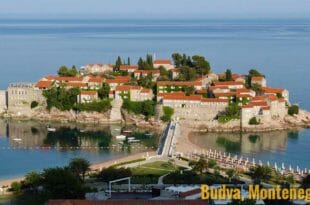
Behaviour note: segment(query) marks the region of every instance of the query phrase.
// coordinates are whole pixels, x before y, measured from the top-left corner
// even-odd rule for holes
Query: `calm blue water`
[[[114,63],[115,58],[119,55],[125,58],[131,57],[133,62],[147,53],[155,53],[158,58],[169,58],[172,52],[204,55],[210,61],[215,72],[222,72],[228,68],[236,72],[246,72],[252,68],[257,68],[267,75],[269,85],[277,87],[285,87],[290,91],[291,101],[299,104],[304,108],[310,110],[310,84],[309,80],[310,72],[310,20],[236,20],[226,21],[192,20],[181,21],[175,20],[14,20],[0,19],[0,89],[5,89],[10,82],[21,81],[36,81],[43,75],[55,73],[58,67],[62,65],[75,65],[80,66],[90,63]],[[0,178],[24,174],[24,172],[33,169],[40,169],[49,165],[63,165],[73,156],[81,155],[93,161],[97,161],[114,157],[121,153],[102,152],[70,151],[14,150],[0,150]],[[310,159],[302,156],[309,156],[310,138],[309,129],[299,133],[298,138],[294,139],[287,137],[287,133],[281,134],[273,133],[271,142],[268,137],[259,137],[260,140],[250,143],[246,141],[239,141],[240,149],[233,152],[257,156],[265,160],[276,160],[297,163],[301,166],[310,168]],[[0,138],[0,146],[7,146],[14,147],[12,140],[7,133],[3,133]],[[223,138],[213,144],[215,148],[223,148]],[[264,148],[249,149],[245,152],[243,148],[259,146]],[[33,134],[29,133],[25,139],[33,139]],[[266,142],[270,147],[275,146],[277,149],[266,149]],[[46,134],[42,134],[41,140],[46,138]],[[283,146],[278,146],[278,142],[283,142]],[[4,128],[0,128],[0,132],[4,132]],[[23,132],[19,132],[16,136],[20,136]],[[33,142],[29,145],[38,144],[37,142]],[[220,136],[214,136],[215,141]],[[248,139],[247,135],[241,139]],[[232,135],[227,137],[237,137]]]
[[[82,157],[93,163],[113,159],[133,153],[155,150],[158,144],[158,136],[155,132],[151,137],[143,133],[149,130],[143,130],[132,127],[126,127],[136,133],[132,136],[142,141],[139,143],[121,145],[115,136],[120,134],[121,125],[99,126],[69,124],[63,125],[58,123],[52,124],[48,124],[58,129],[55,133],[51,133],[47,132],[47,123],[28,121],[28,122],[0,120],[0,179],[10,178],[23,175],[34,170],[39,171],[45,168],[59,166],[66,166],[70,160],[75,157]]]

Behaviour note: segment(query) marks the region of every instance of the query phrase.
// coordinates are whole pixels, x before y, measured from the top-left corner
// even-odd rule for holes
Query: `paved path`
[[[121,122],[122,120],[121,108],[122,106],[122,100],[120,99],[115,99],[112,103],[112,107],[110,115],[110,121],[113,122]]]

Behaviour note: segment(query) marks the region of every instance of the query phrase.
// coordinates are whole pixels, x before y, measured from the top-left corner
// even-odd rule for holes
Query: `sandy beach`
[[[90,166],[91,171],[97,171],[103,168],[107,167],[120,163],[124,162],[138,159],[142,158],[146,158],[146,157],[155,155],[157,153],[154,151],[149,151],[151,152],[146,152],[138,153],[127,156],[122,157],[115,159],[107,161],[105,161],[93,164]],[[15,178],[0,180],[0,188],[3,187],[10,186],[12,183],[13,182],[17,181],[21,181],[25,178],[23,177],[17,177]]]

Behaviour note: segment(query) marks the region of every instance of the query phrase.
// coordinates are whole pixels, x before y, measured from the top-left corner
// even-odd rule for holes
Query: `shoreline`
[[[92,163],[90,167],[90,172],[94,171],[98,171],[103,168],[111,166],[116,164],[125,162],[137,159],[143,158],[147,158],[148,156],[152,156],[157,153],[156,152],[156,151],[149,150],[151,151],[137,153],[130,155],[118,157],[114,159],[105,161],[98,162],[96,163]],[[9,186],[14,182],[16,181],[19,182],[23,180],[25,176],[16,176],[18,177],[14,177],[6,179],[0,179],[0,188],[2,188],[4,186]]]

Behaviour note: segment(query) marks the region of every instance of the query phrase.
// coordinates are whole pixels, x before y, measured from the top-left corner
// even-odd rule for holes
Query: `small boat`
[[[80,130],[81,133],[85,133],[85,130]]]
[[[135,138],[133,137],[128,137],[129,142],[131,140],[135,140]]]
[[[116,131],[120,131],[120,129],[118,128],[113,129]]]
[[[146,133],[145,135],[149,137],[153,136],[153,134],[151,133]]]
[[[56,132],[56,128],[48,127],[47,130],[49,132]]]
[[[125,140],[126,138],[126,136],[124,135],[120,135],[116,136],[116,139],[119,140]]]
[[[23,140],[20,138],[13,138],[13,141],[19,142]]]

